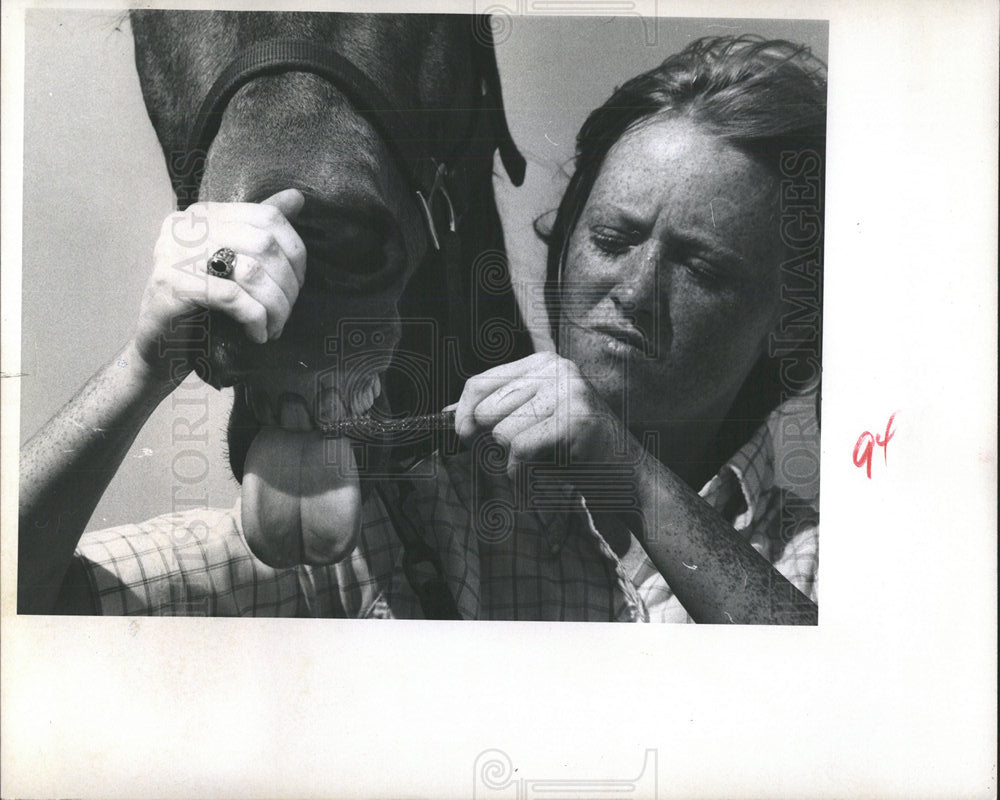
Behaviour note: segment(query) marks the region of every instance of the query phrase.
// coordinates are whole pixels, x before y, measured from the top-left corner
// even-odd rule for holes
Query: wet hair
[[[645,122],[660,118],[685,118],[763,164],[778,178],[786,165],[808,154],[812,165],[812,188],[818,190],[817,203],[823,199],[826,131],[826,66],[806,47],[782,40],[766,40],[755,35],[700,38],[652,69],[633,78],[617,88],[608,100],[590,114],[577,136],[574,172],[549,230],[536,221],[536,231],[548,245],[546,290],[545,295],[553,338],[558,342],[559,306],[559,281],[568,243],[606,157],[613,145],[626,133]],[[818,252],[822,253],[822,207],[817,208],[820,225]]]

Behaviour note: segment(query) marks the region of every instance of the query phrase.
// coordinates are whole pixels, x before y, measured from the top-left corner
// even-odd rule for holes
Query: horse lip
[[[252,371],[228,368],[215,359],[199,360],[195,367],[195,371],[199,378],[216,390],[233,387],[241,383],[252,374]]]
[[[228,459],[233,476],[239,484],[243,481],[245,461],[251,444],[262,427],[255,419],[248,403],[246,394],[247,384],[242,384],[243,392],[238,385],[230,415],[227,433]],[[362,439],[356,439],[349,433],[359,468],[363,498],[369,496],[374,481],[384,474],[393,449],[380,443]],[[375,399],[371,411],[384,417],[391,417],[387,396],[383,390]]]

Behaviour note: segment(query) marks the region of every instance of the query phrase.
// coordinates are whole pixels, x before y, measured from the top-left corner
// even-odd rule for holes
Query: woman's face
[[[657,119],[626,134],[610,150],[569,241],[563,273],[559,353],[575,361],[612,408],[626,414],[630,427],[664,428],[672,422],[721,420],[763,348],[778,317],[781,249],[778,226],[776,181],[768,171],[744,154],[685,119]]]

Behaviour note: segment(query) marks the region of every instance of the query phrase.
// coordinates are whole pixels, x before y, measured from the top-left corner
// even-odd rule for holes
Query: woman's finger
[[[460,437],[465,438],[472,436],[478,428],[474,414],[475,410],[480,403],[500,388],[559,357],[553,353],[545,352],[532,355],[511,363],[498,366],[472,377],[467,380],[455,411],[456,415],[456,431]]]
[[[210,202],[195,204],[183,213],[194,219],[203,219],[207,221],[209,234],[214,241],[223,241],[234,250],[240,250],[236,243],[230,242],[222,231],[225,226],[232,224],[250,226],[268,233],[288,260],[299,287],[305,282],[306,249],[302,240],[290,222],[300,211],[304,202],[303,194],[294,188],[275,194],[260,203],[218,203]]]
[[[276,208],[286,217],[290,219],[294,219],[304,206],[305,200],[305,196],[300,190],[293,188],[282,190],[261,201],[261,205],[269,205]]]
[[[275,280],[265,266],[266,262],[243,254],[237,253],[233,271],[229,279],[225,279],[238,285],[265,309],[267,317],[266,329],[268,338],[275,338],[280,335],[291,313],[292,305],[283,289]]]
[[[517,473],[522,467],[542,463],[557,463],[555,456],[561,447],[565,448],[566,444],[560,437],[560,422],[552,415],[541,417],[537,423],[528,423],[529,415],[523,415],[518,418],[521,424],[501,433],[507,439],[506,446],[508,451],[507,472],[513,481]]]
[[[499,423],[514,413],[518,413],[539,390],[538,378],[522,377],[513,380],[497,389],[481,401],[473,411],[473,418],[478,428],[482,430],[491,430]]]
[[[294,219],[304,206],[304,197],[300,191],[295,189],[281,190],[258,203],[246,202],[228,202],[204,201],[193,204],[183,213],[220,221],[244,221],[267,228],[274,220],[276,212],[286,219]]]
[[[289,189],[277,193],[266,199],[260,204],[264,209],[273,208],[279,212],[270,228],[278,244],[290,263],[300,288],[304,284],[306,264],[306,248],[301,238],[289,221],[294,219],[303,208],[305,201],[304,195],[297,189]]]
[[[161,317],[175,315],[187,305],[220,311],[240,323],[251,340],[260,343],[267,341],[268,310],[234,281],[204,274],[196,274],[178,270],[170,275],[169,285],[160,284],[160,289],[150,303],[164,310],[148,312]],[[183,304],[178,306],[178,299],[183,299]]]
[[[279,287],[288,300],[289,305],[294,305],[299,293],[300,283],[290,262],[274,235],[272,230],[258,227],[249,223],[240,221],[231,221],[226,223],[216,225],[213,230],[212,241],[229,248],[238,254],[255,260]]]
[[[543,404],[535,392],[526,397],[525,402],[514,409],[491,427],[493,437],[502,444],[509,447],[516,438],[524,432],[536,427],[552,416],[552,410],[547,404]]]

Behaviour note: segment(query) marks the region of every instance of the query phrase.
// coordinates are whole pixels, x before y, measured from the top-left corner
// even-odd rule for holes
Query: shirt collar
[[[746,442],[701,489],[699,495],[717,510],[737,531],[749,528],[765,505],[768,492],[774,487],[774,444],[768,423],[760,426],[751,439]],[[582,497],[568,484],[560,484],[562,494],[552,509],[538,509],[536,513],[541,522],[549,546],[555,553],[561,547],[568,533],[566,510],[587,513]]]
[[[727,461],[716,475],[704,485],[699,495],[723,515],[736,530],[743,530],[751,526],[764,505],[767,492],[774,486],[774,445],[767,423],[760,426],[753,436]]]
[[[737,531],[749,528],[763,511],[774,488],[793,488],[798,495],[813,497],[818,493],[818,474],[812,478],[807,490],[800,475],[781,475],[775,466],[780,464],[785,473],[789,471],[788,464],[796,458],[807,458],[819,463],[819,429],[816,413],[816,391],[811,391],[790,397],[772,412],[747,443],[740,448],[705,486],[699,494],[726,518]]]
[[[554,554],[559,552],[569,532],[568,521],[571,516],[581,512],[587,514],[582,496],[571,485],[561,482],[552,486],[548,499],[556,501],[549,507],[535,509],[535,513],[540,522],[549,549]]]

